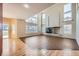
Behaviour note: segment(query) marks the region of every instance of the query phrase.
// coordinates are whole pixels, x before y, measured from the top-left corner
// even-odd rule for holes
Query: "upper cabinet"
[[[49,19],[48,19],[49,21],[48,25],[50,26],[48,27],[56,27],[60,26],[60,19],[62,18],[62,14],[61,16],[63,7],[61,4],[54,4],[56,5],[52,5],[52,6],[48,8],[43,11],[47,16],[48,14]]]

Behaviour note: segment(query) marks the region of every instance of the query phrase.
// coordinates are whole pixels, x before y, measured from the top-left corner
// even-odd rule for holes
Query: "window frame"
[[[29,21],[26,21],[27,25],[26,26],[26,31],[30,33],[38,32],[38,23],[37,16],[33,15],[35,16],[28,18],[30,19],[26,19]],[[33,22],[33,19],[37,20]],[[31,28],[32,28],[32,29],[31,30]],[[36,29],[35,30],[35,28],[36,28]]]
[[[71,8],[70,6],[71,9],[68,11],[64,12],[64,15],[70,13],[71,13],[71,17],[69,18],[65,17],[67,18],[64,18],[63,22],[64,20],[63,25],[63,34],[67,35],[71,35],[72,33],[72,5],[71,3],[67,3],[67,4],[71,4]],[[64,26],[67,25],[68,25],[71,24],[71,31],[70,29],[71,32],[69,33],[65,33],[65,32]],[[70,20],[65,20],[65,19],[69,19]],[[65,3],[64,7],[65,9],[65,5],[66,5]]]
[[[65,9],[65,5],[70,4],[71,4],[71,8],[70,6],[71,9],[66,11],[65,13],[64,11],[64,16],[68,14],[69,14],[69,12],[71,17],[67,17],[69,16],[65,17],[64,17],[64,21],[71,21],[72,20],[72,4],[70,3],[68,3],[64,5],[64,9]],[[71,18],[70,20],[65,20],[68,18],[68,19]]]
[[[66,26],[70,25],[71,27],[67,28],[66,29],[66,30],[69,29],[69,28],[72,29],[72,26],[72,24],[65,24],[64,23],[63,28],[64,26],[68,27]],[[65,32],[64,30],[64,34],[72,35],[70,34],[72,34],[72,30],[71,29],[69,33],[67,31]],[[65,28],[64,29],[65,31]]]

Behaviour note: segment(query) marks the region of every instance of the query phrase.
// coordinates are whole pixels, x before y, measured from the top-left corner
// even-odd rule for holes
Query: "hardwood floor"
[[[20,39],[3,39],[3,54],[1,55],[5,56],[3,55],[12,56],[79,56],[79,48],[75,40],[67,39],[65,39],[57,37],[42,36],[33,36],[35,37],[31,37]]]
[[[50,36],[36,36],[27,38],[20,39],[26,44],[27,42],[27,44],[30,48],[37,49],[41,49],[54,50],[61,50],[66,49],[79,50],[79,48],[77,44],[75,39],[65,39],[60,37],[56,37],[52,36],[54,37]]]

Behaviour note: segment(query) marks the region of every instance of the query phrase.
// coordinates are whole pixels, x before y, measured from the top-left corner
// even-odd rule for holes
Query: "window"
[[[37,27],[38,29],[37,22],[37,15],[36,15],[32,17],[31,17],[27,20],[25,21],[27,22],[26,29],[27,32],[38,32]]]
[[[7,24],[3,24],[3,31],[7,31],[8,29],[8,25]]]
[[[64,34],[71,34],[72,32],[72,24],[66,24],[68,25],[64,25]]]
[[[72,20],[72,4],[65,4],[64,7],[64,21],[67,21]]]
[[[3,24],[3,38],[8,38],[8,33],[9,25],[7,24]]]
[[[71,12],[64,14],[64,20],[68,20],[71,19]]]
[[[71,11],[72,7],[71,9],[72,5],[73,4],[68,3],[70,4],[65,4],[64,7],[64,13],[65,13],[69,11]]]
[[[72,19],[72,4],[68,3],[70,4],[65,4],[64,7],[64,22],[63,26],[64,32],[63,30],[64,34],[68,35],[71,34],[72,34],[72,22],[70,22]]]

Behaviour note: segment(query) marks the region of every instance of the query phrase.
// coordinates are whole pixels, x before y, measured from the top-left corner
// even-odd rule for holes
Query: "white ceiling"
[[[23,3],[4,3],[3,6],[3,17],[15,18],[20,19],[27,19],[29,17],[34,15],[47,8],[52,5],[54,4],[52,3],[29,3],[27,4],[31,7],[29,8],[27,8],[23,7]]]

